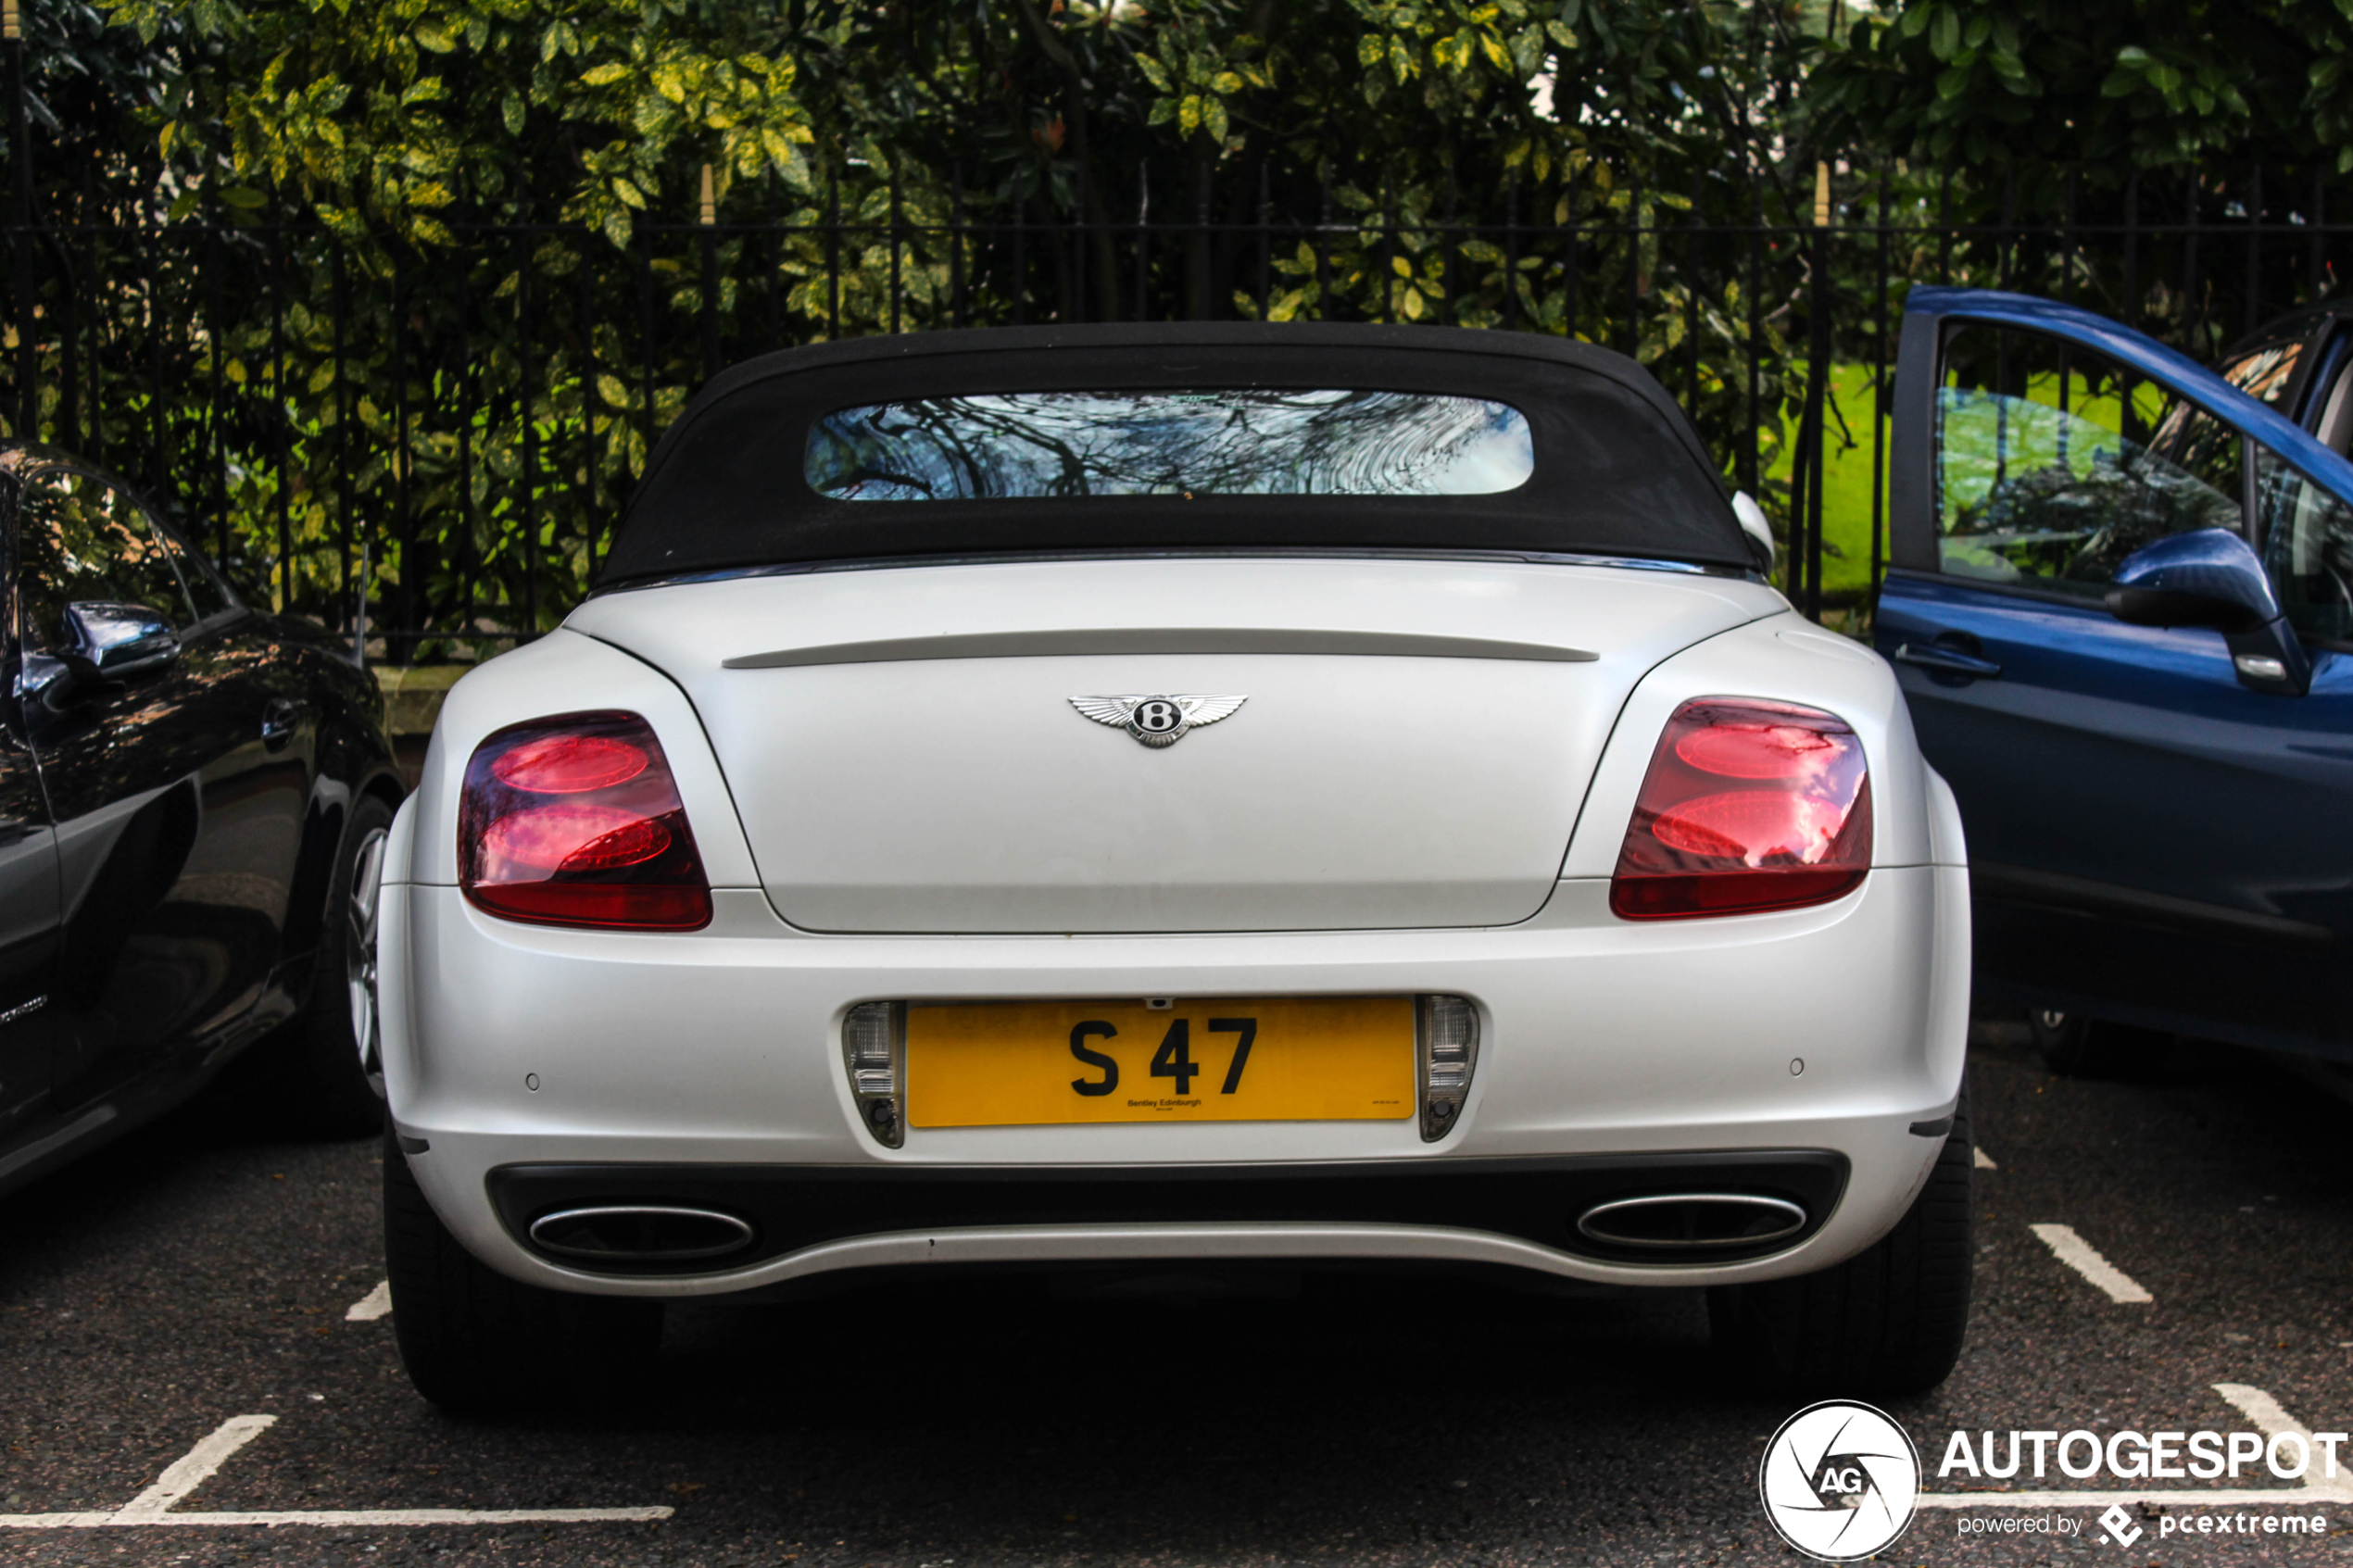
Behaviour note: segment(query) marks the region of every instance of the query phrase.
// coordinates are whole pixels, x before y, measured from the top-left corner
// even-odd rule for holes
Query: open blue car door
[[[1898,670],[1926,757],[1954,787],[1970,842],[1979,995],[2121,1022],[2353,1060],[2353,466],[2288,419],[2182,356],[2094,313],[2044,300],[1982,291],[1919,287],[1906,303],[1891,453],[1891,565],[1877,608],[1876,643]]]

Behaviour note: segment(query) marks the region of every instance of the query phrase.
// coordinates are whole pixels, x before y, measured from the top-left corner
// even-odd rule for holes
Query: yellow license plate
[[[909,1122],[916,1127],[1098,1123],[1293,1120],[1399,1120],[1415,1114],[1415,1004],[1407,997],[1181,1000],[1173,1009],[1154,1010],[1139,1001],[910,1005],[905,1022]]]

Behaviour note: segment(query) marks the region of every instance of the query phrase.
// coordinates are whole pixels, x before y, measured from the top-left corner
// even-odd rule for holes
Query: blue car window
[[[2290,624],[2303,635],[2339,641],[2353,639],[2353,509],[2258,444],[2255,452],[2259,511],[2264,526],[2264,560]]]
[[[2098,596],[2121,560],[2155,538],[2205,527],[2241,531],[2242,453],[2239,433],[2199,408],[2088,350],[2032,332],[1970,326],[1949,345],[1937,404],[1938,521],[1942,570],[1953,575]]]

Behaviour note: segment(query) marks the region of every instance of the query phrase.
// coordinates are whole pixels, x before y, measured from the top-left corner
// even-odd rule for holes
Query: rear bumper
[[[692,935],[611,935],[521,926],[483,917],[448,886],[388,884],[383,928],[386,1075],[396,1126],[429,1148],[410,1160],[435,1210],[477,1257],[520,1280],[597,1293],[688,1297],[743,1291],[828,1270],[930,1261],[1384,1259],[1497,1263],[1600,1282],[1694,1286],[1766,1278],[1834,1265],[1885,1234],[1915,1195],[1942,1140],[1911,1131],[1950,1112],[1961,1073],[1969,975],[1966,873],[1955,867],[1876,870],[1859,893],[1832,906],[1768,915],[1636,925],[1608,915],[1604,883],[1565,882],[1535,921],[1497,929],[1063,938],[814,936],[781,924],[756,890],[719,890],[713,926]],[[902,1149],[883,1148],[860,1123],[842,1065],[839,1022],[850,1005],[878,999],[1431,993],[1469,996],[1481,1011],[1480,1064],[1458,1128],[1427,1145],[1410,1122],[915,1129]],[[1579,1242],[1573,1220],[1590,1201],[1730,1158],[1752,1190],[1786,1191],[1791,1176],[1757,1173],[1793,1158],[1840,1175],[1808,1189],[1806,1227],[1766,1255],[1654,1264]],[[561,1202],[695,1196],[751,1222],[761,1240],[725,1263],[629,1274],[557,1261],[528,1244],[531,1219]]]
[[[632,1205],[716,1212],[743,1222],[750,1233],[739,1248],[696,1266],[699,1272],[736,1274],[833,1243],[889,1233],[1121,1226],[1372,1226],[1483,1233],[1589,1259],[1641,1263],[1722,1261],[1768,1255],[1803,1242],[1835,1210],[1848,1176],[1847,1160],[1831,1151],[1763,1150],[1520,1160],[1463,1160],[1227,1167],[963,1167],[951,1169],[614,1164],[505,1166],[488,1173],[487,1192],[510,1239],[558,1266],[629,1278],[686,1272],[677,1261],[614,1257],[588,1261],[534,1238],[533,1224],[547,1215]],[[1680,1243],[1671,1248],[1617,1244],[1579,1229],[1579,1218],[1604,1202],[1681,1193],[1755,1195],[1794,1204],[1806,1217],[1794,1234],[1766,1240]]]

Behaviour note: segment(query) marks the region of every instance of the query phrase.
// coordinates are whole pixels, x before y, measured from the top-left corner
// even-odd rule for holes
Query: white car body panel
[[[732,580],[625,592],[590,602],[561,631],[472,672],[450,694],[419,790],[395,823],[381,921],[385,1080],[396,1123],[434,1208],[477,1257],[515,1278],[607,1295],[719,1295],[875,1261],[1236,1257],[1370,1257],[1497,1261],[1591,1281],[1684,1286],[1770,1278],[1833,1266],[1884,1235],[1925,1180],[1959,1088],[1967,1021],[1969,918],[1963,845],[1949,793],[1919,760],[1893,674],[1873,653],[1806,623],[1760,583],[1601,567],[1260,559],[916,567]],[[837,846],[796,851],[784,826],[794,803],[840,834],[887,830],[875,773],[855,789],[797,764],[759,717],[774,710],[837,746],[880,705],[878,754],[912,767],[911,692],[1029,692],[1056,756],[1088,757],[1072,794],[1025,795],[1010,753],[974,768],[975,804],[942,785],[886,797],[890,809],[1084,809],[1085,779],[1145,778],[1116,804],[1154,824],[1180,794],[1147,770],[1176,761],[1220,815],[1247,813],[1250,797],[1220,794],[1219,767],[1265,768],[1298,709],[1242,713],[1159,753],[1070,712],[1067,695],[1121,689],[1305,693],[1283,660],[1305,659],[1327,684],[1397,686],[1396,671],[1320,674],[1332,655],[1132,655],[900,662],[887,681],[789,686],[733,678],[842,674],[875,667],[723,671],[721,659],[786,646],[1071,623],[1089,594],[1135,597],[1139,572],[1173,574],[1166,602],[1118,611],[1126,624],[1159,625],[1206,585],[1227,625],[1264,625],[1286,602],[1316,609],[1308,626],[1576,643],[1602,659],[1538,668],[1617,683],[1605,720],[1582,709],[1530,747],[1567,771],[1544,825],[1475,841],[1487,858],[1467,894],[1433,872],[1444,834],[1395,824],[1408,843],[1357,882],[1365,914],[1351,927],[1063,934],[811,931],[777,911],[842,908],[901,921],[924,887],[963,916],[995,885],[1013,908],[1124,911],[1061,872],[1017,886],[999,862],[906,824],[934,865],[886,843],[864,864]],[[732,1270],[623,1278],[551,1262],[512,1236],[484,1194],[500,1166],[571,1162],[893,1169],[1459,1162],[1666,1151],[1831,1150],[1849,1162],[1844,1194],[1819,1229],[1782,1252],[1738,1263],[1661,1265],[1606,1261],[1512,1236],[1432,1224],[1213,1223],[989,1225],[845,1237]],[[1471,997],[1481,1019],[1480,1060],[1463,1116],[1441,1140],[1424,1142],[1414,1121],[1176,1123],[919,1129],[890,1149],[861,1123],[842,1063],[841,1020],[860,1001],[1435,993]],[[1608,879],[1643,773],[1672,709],[1701,696],[1751,696],[1829,709],[1855,728],[1869,762],[1875,866],[1856,893],[1808,909],[1629,923],[1608,910]],[[456,806],[467,758],[486,734],[525,719],[596,708],[643,713],[660,736],[714,887],[711,925],[683,935],[599,932],[514,923],[482,913],[456,887]],[[1199,912],[1346,908],[1243,884],[1226,861],[1165,906]],[[1309,882],[1340,841],[1290,816],[1310,844],[1257,841]],[[1418,692],[1481,702],[1454,659],[1357,659],[1362,666],[1443,665]],[[1371,796],[1390,813],[1444,799],[1431,774]],[[933,734],[981,745],[986,726],[961,709]],[[1499,748],[1509,732],[1492,714],[1468,714],[1463,728]],[[1198,659],[1215,683],[1159,672]],[[961,770],[970,755],[947,746],[931,767]],[[1448,925],[1491,907],[1516,919]],[[1137,886],[1145,862],[1112,862]],[[1119,822],[1101,806],[1089,834]]]
[[[1046,561],[761,576],[612,595],[584,605],[568,625],[633,652],[677,680],[702,718],[778,914],[804,930],[962,933],[1267,930],[1502,924],[1530,917],[1549,895],[1591,772],[1627,692],[1658,660],[1705,636],[1779,610],[1779,595],[1741,580],[1604,568],[1483,561],[1226,558]],[[1586,663],[1526,659],[1210,652],[912,659],[730,670],[725,660],[842,646],[920,647],[983,634],[1076,633],[1109,624],[1189,632],[1205,647],[1251,630],[1558,648],[1599,655]],[[1249,698],[1239,714],[1155,754],[1079,715],[1070,697],[1117,693],[1236,694]]]

